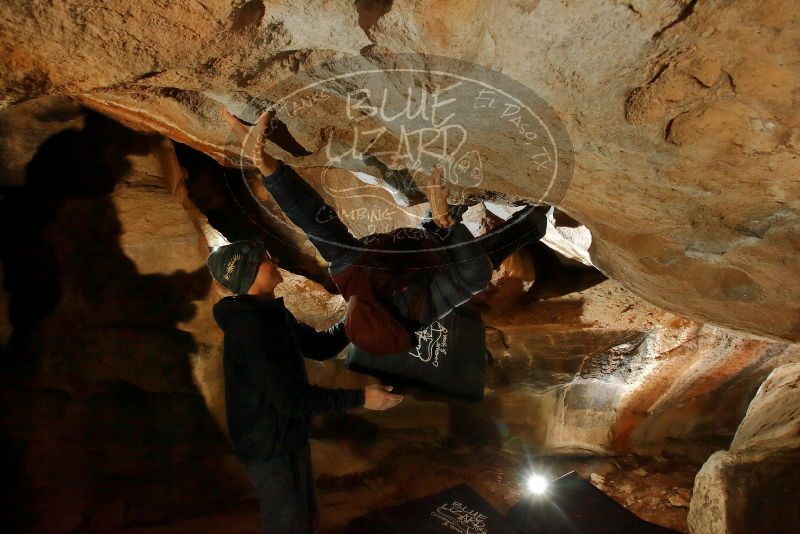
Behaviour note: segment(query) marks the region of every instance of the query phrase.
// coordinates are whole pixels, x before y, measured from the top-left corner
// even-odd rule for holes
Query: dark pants
[[[543,205],[541,206],[528,206],[514,213],[510,218],[491,230],[475,239],[481,246],[481,252],[487,256],[491,262],[493,269],[497,270],[505,259],[526,244],[540,240],[545,235],[547,226],[546,215],[551,206]],[[437,227],[430,217],[430,211],[419,226],[435,236],[437,232]],[[449,207],[450,216],[459,221],[462,214],[468,207],[464,205],[453,205]]]
[[[245,465],[245,468],[255,487],[255,491],[260,503],[263,529],[264,534],[306,534],[315,532],[318,522],[318,512],[309,445],[301,449],[277,458],[261,463]]]
[[[364,249],[364,245],[352,235],[333,209],[327,205],[322,197],[289,166],[285,165],[276,174],[264,179],[264,184],[286,215],[305,232],[322,257],[330,264],[352,264]],[[531,206],[519,211],[506,221],[484,235],[476,239],[496,270],[504,259],[525,244],[539,239],[544,236],[546,228],[545,215],[550,206]],[[437,237],[436,227],[428,217],[418,225]],[[457,220],[467,206],[456,205],[448,207]]]

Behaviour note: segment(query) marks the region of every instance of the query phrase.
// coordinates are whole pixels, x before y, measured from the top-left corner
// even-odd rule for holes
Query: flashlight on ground
[[[528,477],[526,481],[525,486],[528,492],[534,495],[543,495],[547,490],[549,485],[549,481],[543,476],[538,474],[533,474]]]
[[[551,481],[541,474],[535,473],[529,475],[525,482],[525,487],[528,493],[533,495],[540,496],[546,494],[550,485],[555,482],[574,472],[574,470],[572,470]]]

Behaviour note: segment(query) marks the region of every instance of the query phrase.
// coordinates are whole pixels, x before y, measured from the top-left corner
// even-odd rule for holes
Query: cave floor
[[[322,519],[320,534],[340,534],[351,519],[369,512],[432,494],[461,483],[466,483],[504,515],[520,499],[522,478],[535,461],[537,471],[544,470],[556,476],[574,470],[643,519],[686,533],[688,507],[693,481],[700,466],[677,460],[626,456],[610,458],[564,457],[538,457],[533,460],[502,452],[483,445],[463,443],[431,446],[414,444],[397,449],[383,459],[375,469],[367,473],[342,477],[323,477],[317,481]],[[186,519],[168,524],[130,529],[125,532],[147,534],[175,534],[183,532],[212,532],[226,534],[254,534],[259,532],[259,519],[254,501],[250,503],[252,511],[236,511]]]

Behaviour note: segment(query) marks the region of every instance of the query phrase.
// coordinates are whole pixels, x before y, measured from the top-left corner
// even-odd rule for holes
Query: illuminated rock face
[[[524,443],[563,453],[681,453],[701,460],[718,447],[725,444],[735,430],[756,387],[777,364],[800,361],[799,345],[743,335],[727,329],[697,324],[646,303],[610,279],[582,291],[577,283],[574,292],[565,287],[562,295],[541,294],[535,305],[519,307],[512,313],[486,313],[489,347],[497,361],[488,374],[489,397],[476,409],[487,421],[503,420],[511,436],[522,437]],[[546,279],[535,283],[545,286]]]
[[[55,9],[42,2],[3,2],[0,101],[5,106],[42,94],[71,94],[142,129],[158,131],[218,158],[231,146],[218,114],[220,104],[269,97],[278,81],[320,61],[344,55],[415,51],[458,58],[494,68],[530,87],[550,104],[566,127],[575,149],[575,177],[558,206],[592,231],[592,264],[651,302],[692,319],[797,341],[800,337],[800,288],[790,283],[800,269],[797,238],[800,166],[797,43],[799,7],[797,2],[744,0],[736,3],[659,0],[631,2],[571,3],[531,0],[489,3],[472,0],[441,2],[354,2],[347,0],[295,4],[265,1],[170,2],[168,7],[138,1],[135,5],[91,7],[69,0]],[[344,124],[343,116],[332,108],[312,111],[289,125],[305,156],[275,151],[301,166],[310,166],[327,133]],[[490,178],[481,186],[484,190],[536,199],[541,192],[512,172],[502,178]]]

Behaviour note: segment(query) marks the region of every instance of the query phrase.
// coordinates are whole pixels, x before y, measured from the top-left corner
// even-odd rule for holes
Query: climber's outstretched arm
[[[271,156],[264,150],[267,126],[274,115],[271,111],[264,113],[253,127],[249,127],[223,108],[222,115],[242,145],[243,154],[249,157],[264,176],[263,184],[289,219],[305,233],[334,271],[346,267],[358,257],[361,245],[341,221],[335,211],[325,203],[322,197],[290,166]]]

